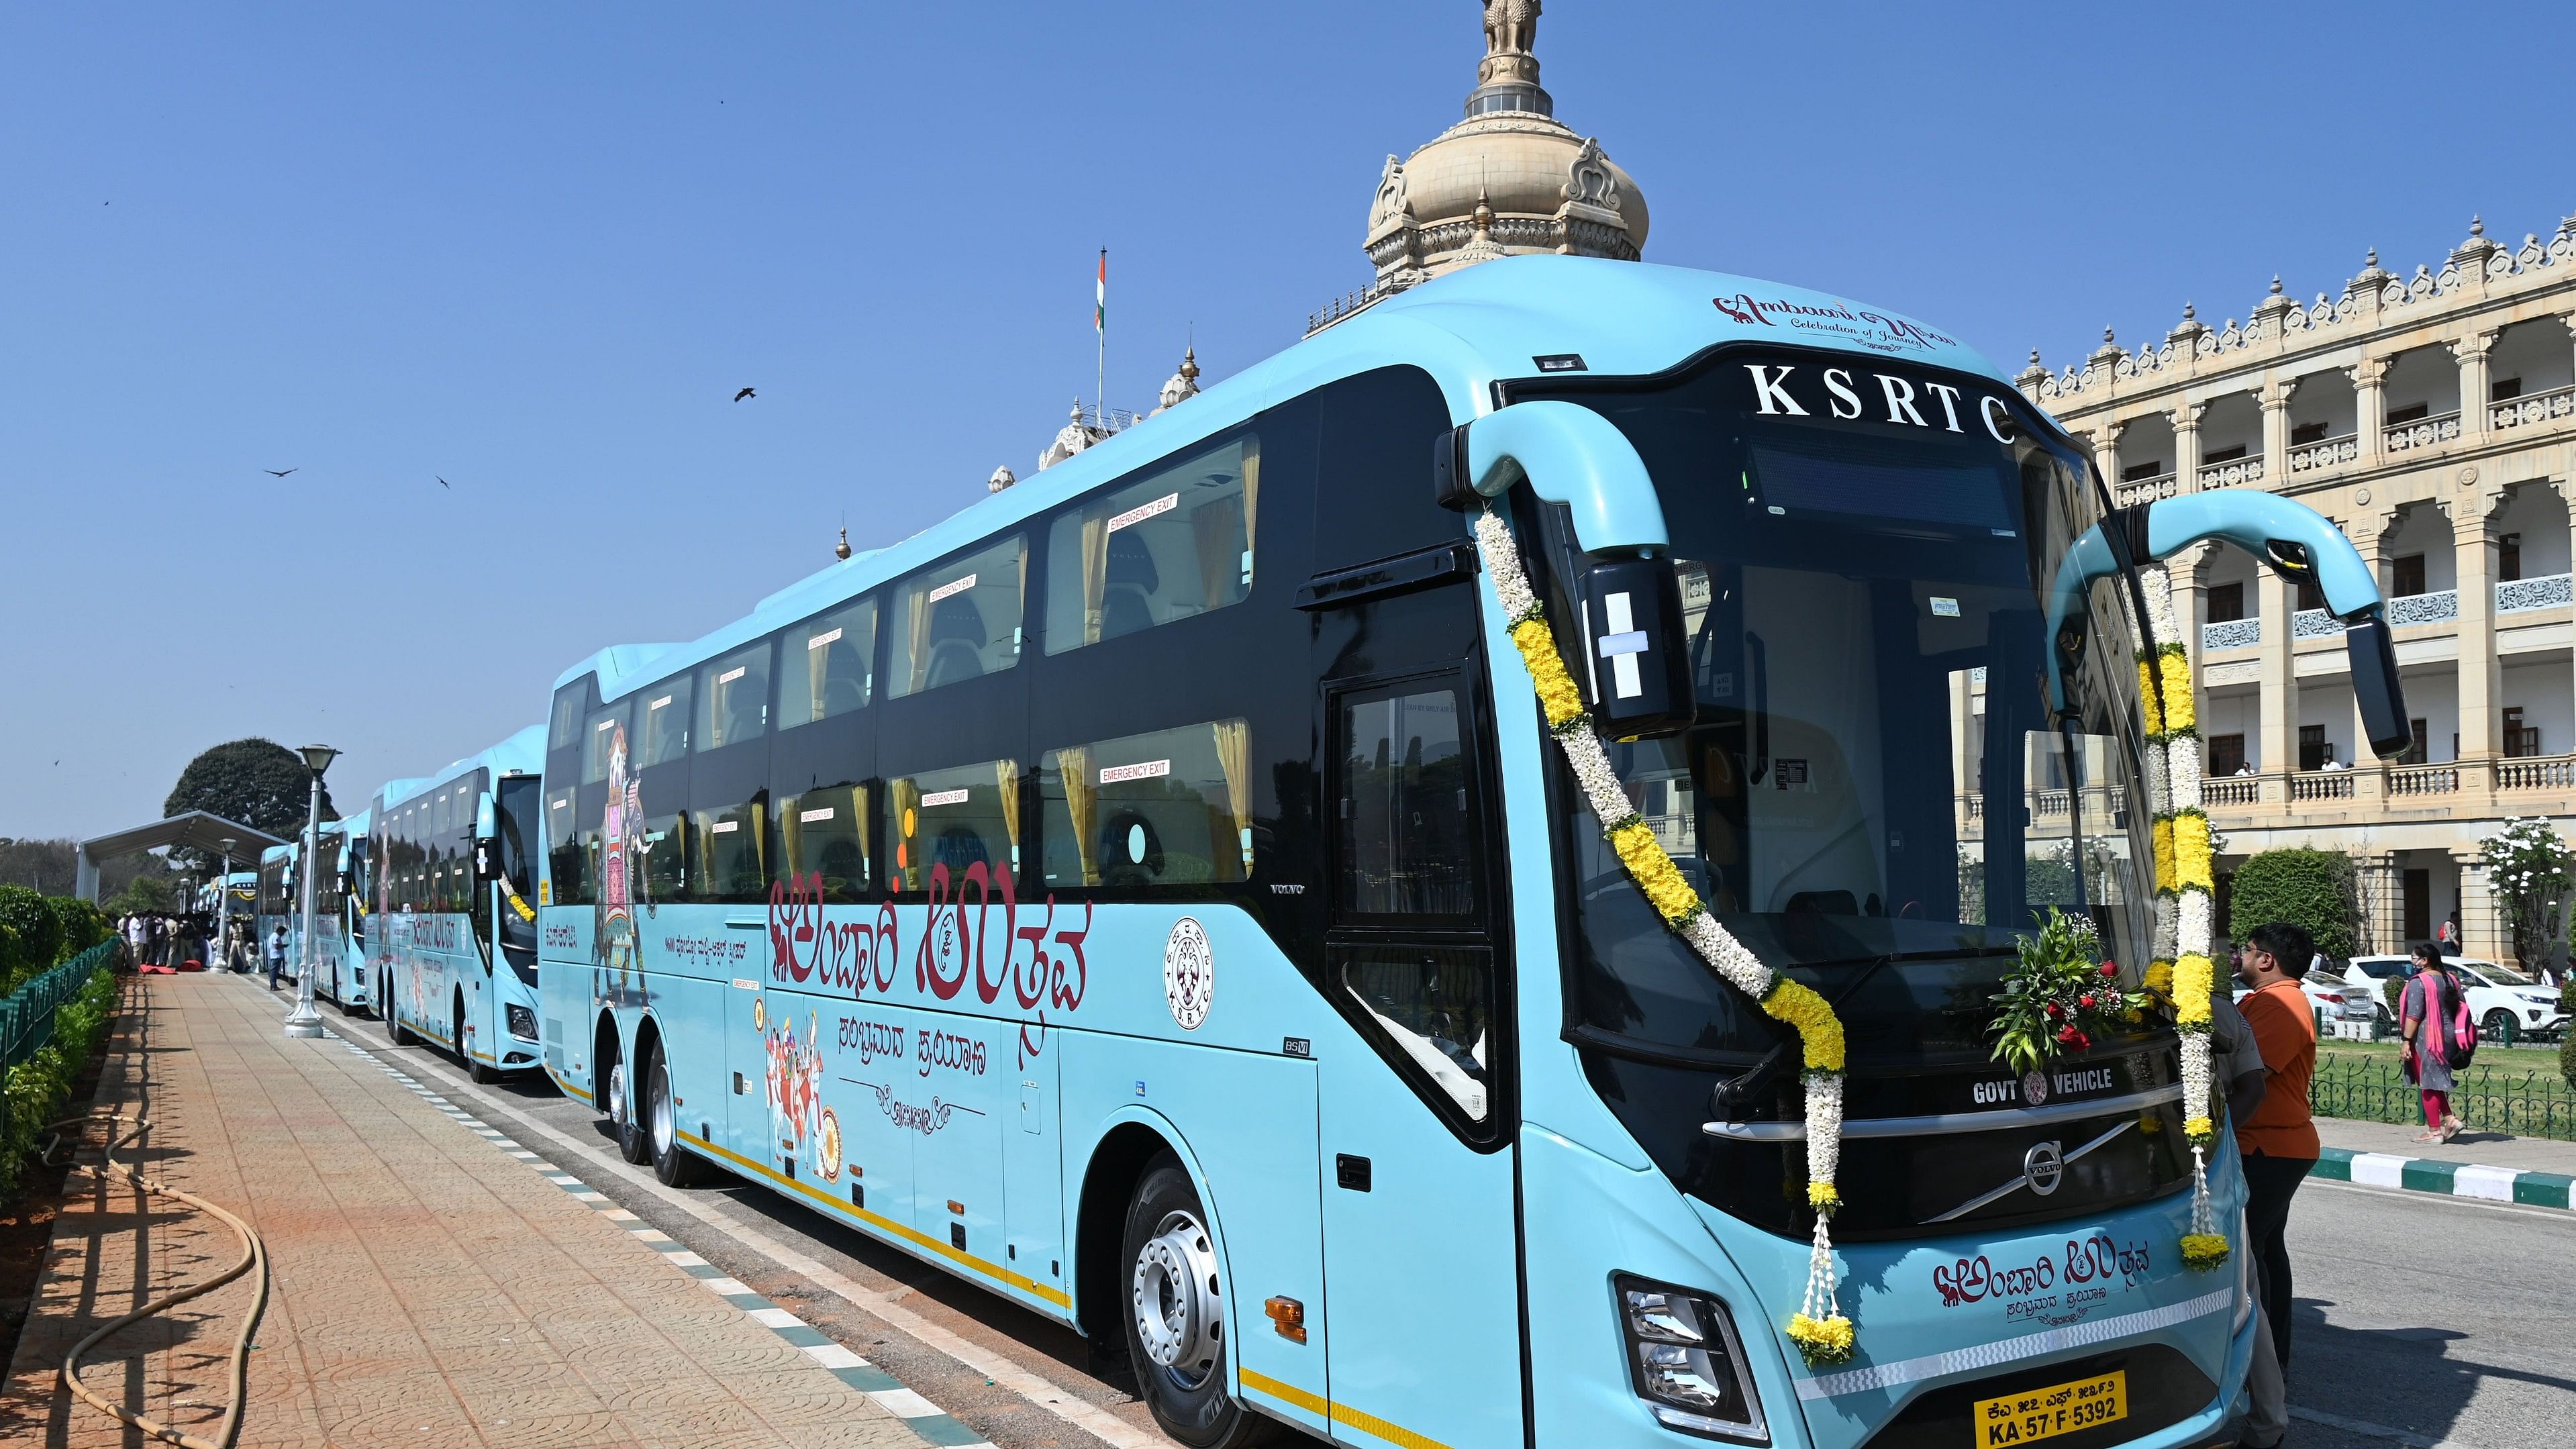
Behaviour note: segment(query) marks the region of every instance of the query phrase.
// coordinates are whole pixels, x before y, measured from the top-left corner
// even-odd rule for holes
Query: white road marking
[[[2491,1202],[2475,1197],[2438,1194],[2402,1189],[2385,1189],[2327,1179],[2309,1178],[2302,1189],[2327,1189],[2395,1200],[2425,1203],[2449,1203],[2480,1211],[2528,1216],[2550,1220],[2564,1225],[2570,1221],[2570,1214],[2564,1210],[2535,1208]]]

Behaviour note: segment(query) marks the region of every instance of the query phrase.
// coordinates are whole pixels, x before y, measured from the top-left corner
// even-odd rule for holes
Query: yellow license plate
[[[1974,1409],[1976,1449],[2026,1444],[2126,1419],[2130,1408],[2124,1370],[2020,1393],[1977,1401]]]

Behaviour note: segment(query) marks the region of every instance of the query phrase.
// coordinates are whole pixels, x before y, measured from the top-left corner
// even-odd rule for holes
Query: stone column
[[[2120,459],[2117,442],[2127,426],[2124,420],[2100,423],[2092,431],[2095,463],[2105,485],[2116,493],[2120,480]]]
[[[2382,459],[2386,412],[2384,386],[2392,358],[2366,358],[2345,370],[2355,389],[2357,408],[2357,427],[2360,463],[2365,467],[2377,464]]]
[[[2463,490],[2453,518],[2458,598],[2457,646],[2458,658],[2457,692],[2462,762],[2480,761],[2485,772],[2492,775],[2492,760],[2500,751],[2501,665],[2496,646],[2493,606],[2496,551],[2494,530],[2480,489]]]
[[[2184,647],[2196,681],[2200,679],[2202,664],[2201,630],[2204,618],[2208,568],[2215,557],[2215,546],[2205,541],[2190,546],[2168,561],[2167,568],[2172,581],[2175,616],[2182,630]],[[2206,713],[2205,690],[2199,701],[2198,713]]]
[[[2287,411],[2298,384],[2296,380],[2275,378],[2269,381],[2259,395],[2262,414],[2264,488],[2275,491],[2285,487],[2288,479],[2287,453],[2290,428]]]
[[[2197,402],[2181,402],[2167,412],[2174,432],[2175,446],[2176,494],[2197,491],[2201,451],[2198,426],[2208,404]]]
[[[2357,772],[2368,771],[2368,780],[2356,780],[2357,789],[2385,790],[2384,768],[2386,764],[2371,747],[2359,705],[2358,689],[2353,691],[2351,764]],[[2375,580],[2385,589],[2385,571],[2380,561],[2381,541],[2377,531],[2384,515],[2367,507],[2350,523],[2341,526],[2371,570]]]
[[[2295,601],[2289,584],[2266,566],[2257,570],[2257,588],[2261,636],[2259,698],[2261,772],[2267,775],[2285,775],[2296,772],[2296,684],[2293,655],[2292,614]]]
[[[2463,440],[2482,439],[2488,434],[2489,363],[2491,348],[2498,334],[2494,330],[2474,333],[2450,344],[2459,366],[2461,434]]]
[[[2374,953],[2403,953],[2408,947],[2402,938],[2403,918],[2402,869],[2399,856],[2392,852],[2366,851],[2356,860],[2356,870],[2365,908],[2360,926],[2359,950]]]
[[[2459,901],[2463,955],[2504,963],[2512,961],[2510,931],[2498,911],[2487,870],[2481,862],[2481,852],[2474,843],[2449,851],[2459,869]],[[2438,929],[2441,903],[2435,902]]]

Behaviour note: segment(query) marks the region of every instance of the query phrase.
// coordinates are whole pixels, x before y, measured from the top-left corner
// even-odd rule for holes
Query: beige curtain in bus
[[[863,893],[875,884],[870,846],[869,787],[863,784],[850,788],[852,832],[860,862],[859,879],[852,884],[854,893]]]
[[[1242,494],[1244,551],[1253,554],[1253,563],[1257,569],[1257,552],[1255,546],[1259,460],[1258,439],[1246,439],[1241,456]]]
[[[829,646],[814,647],[811,636],[817,631],[809,626],[807,630],[806,657],[807,690],[805,711],[801,718],[782,722],[782,728],[820,720],[824,717],[827,683],[827,664],[830,654]]]
[[[1081,534],[1083,586],[1083,626],[1082,643],[1087,645],[1099,642],[1104,625],[1104,612],[1107,514],[1095,512],[1083,520]]]
[[[905,595],[908,618],[908,637],[905,669],[906,693],[918,692],[925,686],[928,663],[928,648],[932,607],[928,599],[930,584],[924,579],[909,586]]]
[[[1248,722],[1240,719],[1217,722],[1212,727],[1221,768],[1225,777],[1229,802],[1243,865],[1242,879],[1250,879],[1252,861],[1250,831],[1252,820],[1252,785],[1250,774]]]
[[[899,778],[889,783],[890,833],[897,842],[893,880],[897,889],[919,889],[923,874],[915,832],[908,827],[916,826],[920,795],[918,784],[910,778]]]
[[[1005,760],[996,763],[999,803],[1010,845],[1009,867],[1016,876],[1020,862],[1021,828],[1017,788],[1019,772],[1015,761]]]
[[[785,876],[791,879],[801,879],[807,870],[807,858],[802,839],[803,831],[802,810],[807,807],[808,795],[785,795],[780,798],[779,826],[780,840],[779,864]],[[809,798],[830,798],[827,796],[815,795]]]
[[[1096,885],[1099,881],[1093,854],[1092,826],[1096,817],[1097,794],[1092,773],[1092,752],[1086,747],[1069,747],[1056,752],[1058,775],[1064,791],[1068,817],[1076,846],[1083,885]]]
[[[1239,498],[1215,498],[1202,503],[1190,514],[1202,588],[1200,608],[1213,609],[1229,596],[1240,568],[1238,538],[1241,532],[1242,513]]]

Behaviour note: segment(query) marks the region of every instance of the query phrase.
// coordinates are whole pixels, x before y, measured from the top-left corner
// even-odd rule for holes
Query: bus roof
[[[513,773],[537,774],[542,769],[546,727],[541,723],[529,725],[476,753],[458,759],[433,775],[389,782],[379,791],[375,804],[388,812],[409,800],[428,793],[479,768],[490,768],[496,776]]]
[[[1401,363],[1421,367],[1440,385],[1455,424],[1494,410],[1493,382],[1542,375],[1537,358],[1577,355],[1590,375],[1658,374],[1725,342],[1754,341],[1897,357],[2011,383],[1989,360],[1957,339],[1917,320],[1827,294],[1723,273],[1594,258],[1525,254],[1466,268],[1389,297],[1211,387],[1188,403],[1125,430],[1030,479],[978,502],[901,542],[841,560],[760,600],[751,612],[686,645],[629,646],[604,651],[558,676],[557,689],[597,667],[605,700],[862,593],[1034,516],[1127,472],[1236,426],[1269,407],[1345,377]]]

